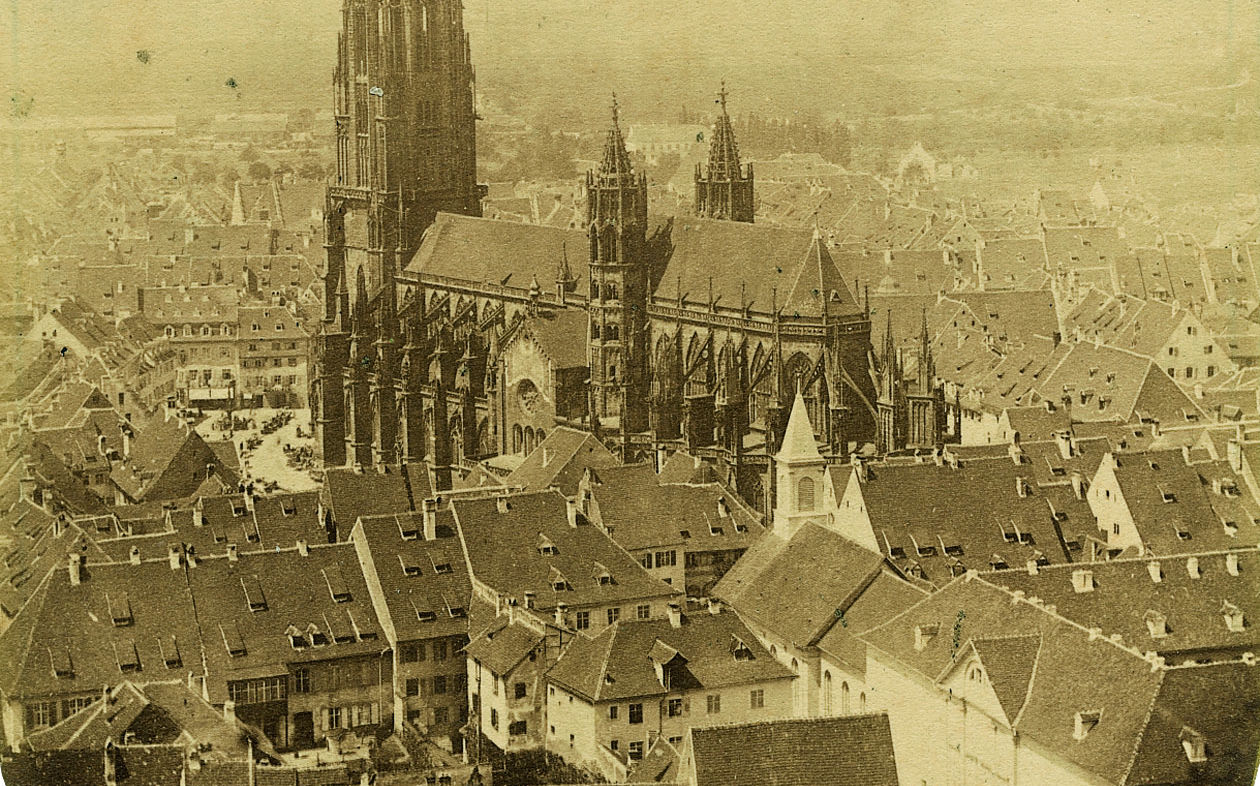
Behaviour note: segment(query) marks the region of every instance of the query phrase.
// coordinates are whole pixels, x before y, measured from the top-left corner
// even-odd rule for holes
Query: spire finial
[[[616,93],[612,92],[612,119],[615,124],[619,122],[619,105]]]
[[[719,94],[719,100],[723,113],[726,114],[728,92],[724,78],[721,82]]]

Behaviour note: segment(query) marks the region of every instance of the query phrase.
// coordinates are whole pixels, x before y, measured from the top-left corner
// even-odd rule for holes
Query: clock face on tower
[[[528,414],[536,414],[541,404],[541,394],[538,388],[533,381],[526,379],[520,382],[517,387],[517,391],[518,403],[522,411]]]

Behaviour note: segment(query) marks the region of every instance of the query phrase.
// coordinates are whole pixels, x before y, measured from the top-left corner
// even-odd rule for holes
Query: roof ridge
[[[1015,718],[1011,720],[1011,725],[1012,729],[1017,728],[1019,722],[1029,702],[1038,671],[1040,656],[1044,648],[1044,638],[1039,635],[1037,652],[1035,653],[1033,664],[1026,688],[1024,699]]]

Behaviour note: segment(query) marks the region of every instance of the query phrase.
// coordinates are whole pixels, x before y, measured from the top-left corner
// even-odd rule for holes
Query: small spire
[[[619,104],[615,91],[612,94],[612,120],[614,124],[619,124]]]
[[[781,462],[821,462],[823,458],[819,451],[802,392],[798,386],[795,394],[795,398],[784,435],[782,445],[775,458]]]
[[[727,112],[727,101],[728,93],[724,79],[720,82],[719,100],[724,116]]]

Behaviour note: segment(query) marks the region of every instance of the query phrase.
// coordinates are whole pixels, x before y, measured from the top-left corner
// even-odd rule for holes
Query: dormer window
[[[1225,601],[1220,611],[1224,617],[1227,629],[1231,632],[1244,632],[1246,625],[1243,611],[1237,606],[1229,601]]]
[[[422,569],[420,563],[414,559],[414,557],[400,555],[398,556],[404,575],[415,577],[422,575]]]
[[[182,665],[182,659],[179,650],[177,640],[175,636],[171,636],[169,640],[159,639],[159,647],[161,651],[164,664],[167,668],[180,668]]]
[[[430,610],[417,610],[417,619],[421,622],[432,622],[436,620],[436,613]]]
[[[285,634],[289,639],[292,649],[299,651],[304,650],[311,645],[305,634],[294,626],[290,625]]]
[[[743,662],[755,660],[755,656],[752,650],[743,640],[738,637],[732,637],[731,650],[733,656],[736,661]]]
[[[418,539],[420,530],[413,517],[409,516],[401,516],[396,518],[402,540],[414,540]]]
[[[1167,636],[1169,632],[1165,615],[1155,610],[1148,610],[1145,615],[1144,619],[1149,633],[1152,638],[1162,638]]]
[[[433,566],[436,574],[449,574],[453,572],[452,564],[448,562],[442,562],[440,563],[435,563]]]
[[[131,607],[127,593],[107,594],[107,603],[113,625],[117,627],[121,627],[130,626],[133,622]]]
[[[553,567],[550,572],[548,581],[555,592],[562,592],[570,590],[570,586],[567,580],[560,571]]]
[[[1075,714],[1075,726],[1073,736],[1077,741],[1084,740],[1089,733],[1100,723],[1101,711],[1082,711]]]
[[[295,500],[291,499],[286,499],[282,501],[282,514],[287,517],[290,517],[295,515],[297,511],[297,504]]]
[[[1093,572],[1089,570],[1077,570],[1072,573],[1073,590],[1077,593],[1085,593],[1092,592],[1095,588]]]
[[[602,564],[597,561],[594,565],[593,574],[598,585],[605,586],[609,586],[615,583],[611,574],[607,568]]]
[[[940,627],[938,623],[932,623],[930,624],[923,624],[915,626],[915,647],[916,651],[922,651],[939,632]]]
[[[326,568],[322,571],[331,596],[335,603],[345,603],[351,600],[351,594],[347,582],[346,582],[339,565],[334,564]]]
[[[982,685],[986,683],[986,676],[983,668],[979,662],[974,662],[968,666],[966,674],[967,682],[971,684]]]
[[[66,646],[56,646],[49,649],[51,663],[54,676],[60,679],[68,679],[74,677],[74,671],[69,650]]]
[[[230,623],[220,625],[220,630],[226,649],[231,657],[242,657],[246,655],[246,647],[235,622],[228,622]]]
[[[141,671],[141,666],[136,648],[133,641],[120,642],[113,645],[116,658],[120,671],[124,673],[132,673]]]
[[[543,534],[539,533],[536,543],[536,547],[539,554],[545,556],[554,556],[558,554],[558,550],[552,541]]]
[[[1180,735],[1183,751],[1190,763],[1204,763],[1207,759],[1205,740],[1203,735],[1185,726]]]
[[[266,611],[268,607],[263,592],[260,581],[257,576],[253,575],[241,576],[241,582],[247,602],[248,609],[254,613]]]
[[[1177,502],[1177,497],[1175,492],[1171,490],[1161,488],[1161,495],[1164,503],[1173,503]]]

